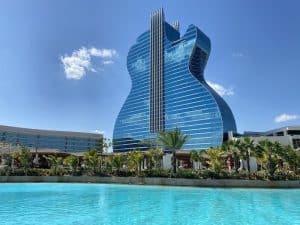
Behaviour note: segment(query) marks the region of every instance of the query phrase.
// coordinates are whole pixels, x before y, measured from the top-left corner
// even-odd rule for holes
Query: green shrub
[[[199,177],[199,175],[197,171],[189,169],[179,169],[175,175],[173,172],[172,177],[177,178],[183,178],[194,179],[198,179]]]
[[[171,170],[170,172],[170,170],[158,169],[152,169],[150,170],[144,171],[145,178],[146,177],[170,177]]]

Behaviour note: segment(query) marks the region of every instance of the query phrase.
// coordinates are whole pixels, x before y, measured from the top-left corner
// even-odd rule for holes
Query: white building
[[[300,126],[286,126],[288,127],[284,127],[264,132],[252,132],[248,131],[244,132],[244,137],[250,137],[256,143],[257,143],[262,140],[269,140],[273,142],[277,141],[278,142],[285,146],[289,145],[295,149],[300,149]]]

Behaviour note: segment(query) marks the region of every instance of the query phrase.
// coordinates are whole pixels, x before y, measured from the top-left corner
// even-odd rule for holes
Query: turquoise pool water
[[[42,184],[0,184],[0,225],[7,225],[93,225],[126,225],[133,224],[144,225],[148,224],[163,225],[175,225],[185,224],[189,225],[212,224],[232,224],[242,225],[261,224],[265,225],[270,224],[300,224],[300,190],[252,189],[224,189],[202,188],[192,188],[149,186],[112,185],[100,184],[56,184],[44,183]]]

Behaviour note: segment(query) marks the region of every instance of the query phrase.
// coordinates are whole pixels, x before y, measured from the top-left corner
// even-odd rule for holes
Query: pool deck
[[[178,186],[207,187],[230,188],[300,188],[300,180],[292,181],[274,181],[252,180],[221,179],[193,179],[175,178],[143,177],[108,177],[86,176],[0,176],[0,183],[9,183],[42,182],[83,183],[100,183],[123,184],[146,185],[155,185]]]

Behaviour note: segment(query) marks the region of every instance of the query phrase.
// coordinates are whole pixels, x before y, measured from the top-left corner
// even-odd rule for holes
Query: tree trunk
[[[250,152],[246,151],[246,156],[247,166],[248,174],[250,177],[250,158],[249,153]]]
[[[237,156],[237,154],[235,151],[233,154],[234,168],[234,169],[237,174],[238,170],[238,166],[239,160]]]
[[[176,165],[176,152],[174,149],[172,159],[173,169],[173,173],[176,173],[177,166]]]

